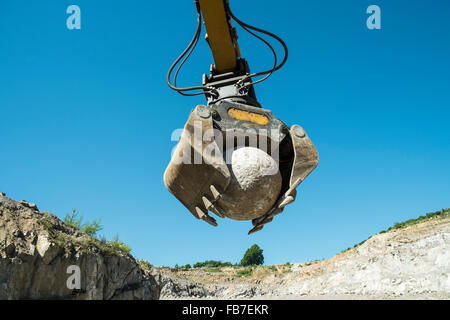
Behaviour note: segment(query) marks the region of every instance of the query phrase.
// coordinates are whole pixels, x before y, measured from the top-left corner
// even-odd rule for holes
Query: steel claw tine
[[[207,197],[203,196],[202,199],[203,202],[207,210],[208,210],[214,213],[218,216],[222,218],[225,216],[220,212],[220,211]]]
[[[211,185],[210,188],[211,191],[215,201],[216,201],[222,197],[220,193],[218,191],[214,185]]]
[[[249,235],[256,232],[261,230],[263,227],[263,225],[258,225],[260,226],[257,226],[251,229],[248,233],[248,235]]]
[[[198,207],[195,207],[196,211],[200,219],[201,219],[213,226],[217,226],[217,224],[216,220],[212,217],[210,216]]]
[[[294,201],[294,197],[292,196],[288,196],[280,203],[279,207],[282,208],[291,203]]]

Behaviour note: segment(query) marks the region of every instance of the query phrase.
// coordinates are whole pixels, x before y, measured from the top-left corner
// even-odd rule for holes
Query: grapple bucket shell
[[[197,106],[191,113],[168,166],[164,174],[164,183],[168,190],[197,218],[204,218],[203,213],[209,212],[204,200],[205,196],[213,201],[217,200],[211,190],[211,185],[215,186],[220,193],[226,194],[227,188],[230,183],[231,175],[223,153],[223,138],[210,133],[205,140],[205,133],[209,130],[218,129],[224,137],[235,133],[238,128],[252,129],[265,128],[279,132],[278,138],[271,139],[271,143],[277,145],[279,158],[279,166],[283,181],[281,192],[273,208],[261,217],[252,221],[255,226],[254,231],[260,230],[263,225],[271,221],[275,215],[283,211],[284,206],[294,200],[296,195],[296,188],[312,171],[318,165],[318,154],[309,138],[300,126],[295,125],[290,128],[278,119],[268,110],[222,100],[221,104],[209,106]],[[251,116],[247,114],[257,114],[261,116]],[[220,199],[216,203],[220,208]]]

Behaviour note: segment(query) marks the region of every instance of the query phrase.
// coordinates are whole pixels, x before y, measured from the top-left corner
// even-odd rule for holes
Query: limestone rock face
[[[388,232],[375,235],[360,245],[326,260],[312,262],[296,263],[289,266],[281,265],[253,267],[252,275],[245,277],[236,277],[237,268],[223,268],[218,272],[211,272],[207,269],[194,269],[173,272],[168,270],[162,270],[163,275],[158,278],[161,285],[160,299],[332,299],[450,299],[450,216],[449,218],[435,219],[401,229],[395,229]]]
[[[39,212],[36,206],[32,206],[12,200],[0,193],[0,299],[155,299],[159,299],[159,286],[152,275],[147,271],[142,269],[139,264],[131,255],[121,252],[115,252],[104,243],[104,248],[95,243],[93,239],[80,231],[68,227],[54,215]],[[78,266],[80,273],[80,288],[69,288],[67,284],[69,277],[74,274],[68,266]]]

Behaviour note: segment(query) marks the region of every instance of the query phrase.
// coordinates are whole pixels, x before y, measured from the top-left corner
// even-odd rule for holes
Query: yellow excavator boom
[[[237,66],[237,60],[240,56],[240,50],[237,41],[237,35],[226,12],[225,7],[224,0],[199,0],[199,3],[207,33],[206,38],[212,52],[215,63],[215,69],[218,74],[234,71]]]

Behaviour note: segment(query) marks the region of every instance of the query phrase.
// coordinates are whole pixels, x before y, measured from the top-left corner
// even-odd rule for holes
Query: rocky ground
[[[179,270],[164,268],[157,270],[167,277],[161,283],[161,299],[286,299],[450,299],[450,218],[432,220],[404,228],[391,231],[373,236],[363,244],[327,260],[289,265],[263,266],[257,267],[247,274],[240,268],[234,268]]]
[[[52,214],[39,211],[36,205],[25,202],[17,202],[0,193],[0,299],[259,299],[450,299],[450,212],[421,223],[375,235],[362,244],[326,260],[288,265],[261,266],[249,268],[238,267],[193,269],[187,270],[164,268],[154,268],[148,263],[136,260],[130,255],[65,224]],[[81,289],[68,289],[68,266],[79,265],[81,273]]]
[[[67,226],[54,215],[39,211],[36,205],[25,202],[17,202],[0,193],[0,299],[159,299],[159,287],[154,278],[148,271],[142,269],[140,265],[132,256],[88,236],[80,231]],[[74,272],[67,268],[74,265],[80,267],[81,288],[68,289],[67,280]]]

